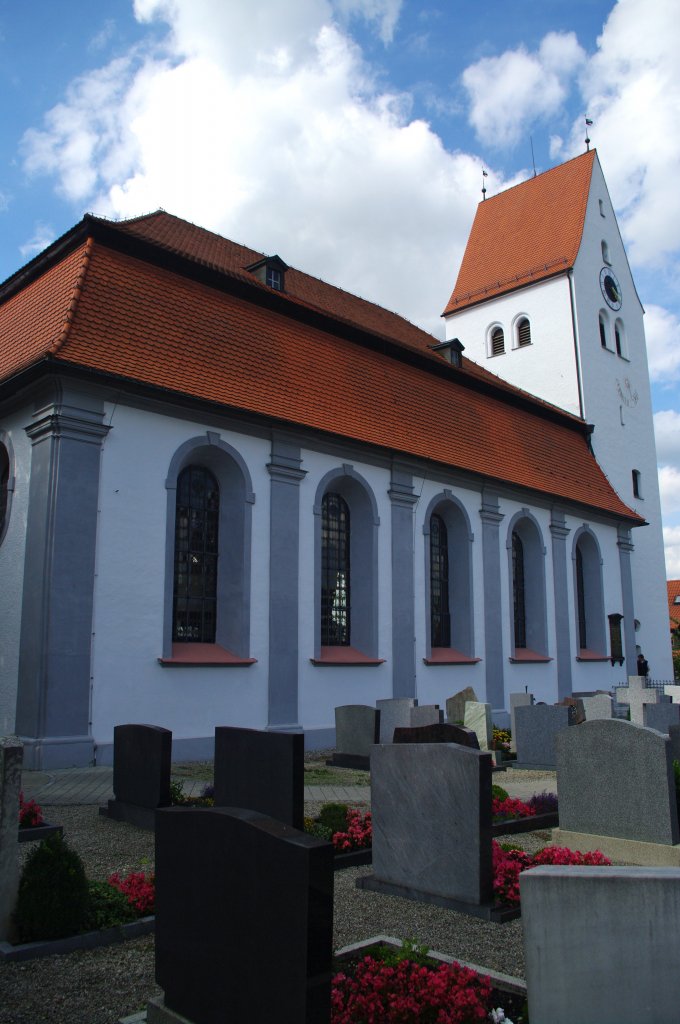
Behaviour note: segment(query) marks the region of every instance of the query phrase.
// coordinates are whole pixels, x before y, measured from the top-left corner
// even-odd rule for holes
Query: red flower
[[[343,832],[337,832],[333,834],[332,841],[336,850],[340,852],[371,847],[372,843],[372,818],[370,810],[363,817],[359,809],[350,809],[347,813],[347,830]]]
[[[518,850],[504,851],[496,841],[492,841],[493,886],[495,899],[500,903],[512,906],[519,906],[520,898],[519,876],[522,871],[530,869],[535,866],[548,864],[571,865],[610,865],[611,861],[599,851],[583,853],[565,848],[548,846],[532,856],[524,851]]]
[[[108,883],[126,895],[130,904],[134,906],[140,916],[146,916],[154,913],[155,905],[155,878],[153,874],[145,876],[144,872],[131,872],[122,880],[117,872],[108,877]]]
[[[25,828],[40,826],[44,821],[41,808],[34,799],[24,802],[23,790],[19,795],[19,828]]]

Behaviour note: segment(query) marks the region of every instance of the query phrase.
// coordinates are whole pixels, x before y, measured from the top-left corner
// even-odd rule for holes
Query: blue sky
[[[624,237],[646,316],[669,577],[680,577],[680,144],[680,23],[675,0],[491,0],[475,5],[459,0],[257,0],[108,0],[104,3],[0,0],[0,281],[7,277],[90,210],[109,217],[129,217],[160,207],[263,251],[280,253],[286,262],[394,309],[441,337],[440,314],[452,289],[486,169],[489,194],[532,174],[532,152],[538,172],[582,151],[586,112]]]

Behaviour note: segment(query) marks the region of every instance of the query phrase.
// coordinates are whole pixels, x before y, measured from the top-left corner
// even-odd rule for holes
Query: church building
[[[438,704],[468,684],[502,716],[510,693],[526,689],[550,704],[575,691],[607,690],[633,672],[640,645],[656,677],[671,678],[659,505],[642,315],[596,155],[588,153],[481,203],[454,291],[446,309],[447,339],[444,344],[400,317],[288,266],[282,256],[266,256],[161,211],[120,223],[88,216],[0,286],[0,725],[22,736],[29,769],[111,762],[114,725],[149,722],[172,729],[175,758],[210,758],[216,724],[304,732],[310,748],[334,744],[334,707],[403,695]]]

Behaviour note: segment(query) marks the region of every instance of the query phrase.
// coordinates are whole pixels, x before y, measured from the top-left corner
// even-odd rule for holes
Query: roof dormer
[[[285,273],[288,269],[288,265],[276,255],[268,257],[265,257],[257,262],[247,267],[246,270],[253,274],[261,283],[274,290],[279,291],[285,291]]]
[[[440,353],[452,366],[459,367],[461,366],[462,353],[465,347],[457,337],[450,340],[439,344],[433,347],[433,351]]]

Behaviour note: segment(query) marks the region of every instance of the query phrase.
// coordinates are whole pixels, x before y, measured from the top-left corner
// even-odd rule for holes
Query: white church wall
[[[260,439],[219,430],[220,437],[239,451],[251,471],[254,493],[251,598],[251,654],[258,662],[248,667],[162,667],[157,660],[162,655],[167,496],[165,481],[173,454],[187,439],[206,434],[205,424],[120,406],[106,410],[113,427],[103,446],[99,534],[94,606],[92,728],[96,744],[111,744],[114,725],[129,721],[146,722],[172,729],[175,738],[212,736],[215,725],[224,723],[261,728],[266,724],[267,707],[268,543],[269,477],[266,470],[270,446]]]
[[[449,316],[446,320],[446,340],[458,337],[465,347],[464,355],[493,373],[532,394],[543,397],[577,415],[579,408],[574,345],[564,343],[565,336],[571,337],[571,304],[567,277],[563,275],[494,298]],[[497,324],[503,328],[505,340],[505,354],[492,356],[489,347],[489,328]],[[523,315],[529,318],[531,330],[531,345],[517,347],[516,325]]]
[[[5,534],[0,545],[0,666],[0,735],[12,733],[15,727],[15,721],[23,588],[23,578],[31,457],[31,443],[23,428],[31,421],[31,410],[27,409],[12,414],[0,422],[0,439],[10,451],[10,478],[14,476],[14,487],[8,507],[9,513]]]

